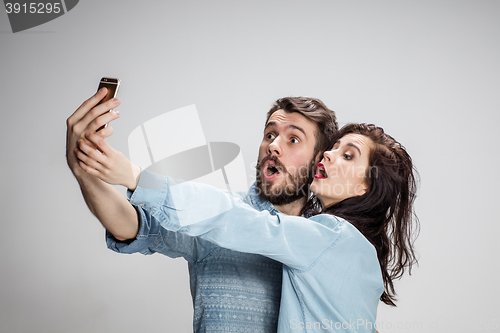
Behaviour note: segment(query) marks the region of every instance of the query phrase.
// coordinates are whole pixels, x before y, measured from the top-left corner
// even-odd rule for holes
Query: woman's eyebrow
[[[361,155],[361,151],[359,147],[355,144],[351,142],[349,142],[345,145],[356,148],[358,150],[360,157]]]

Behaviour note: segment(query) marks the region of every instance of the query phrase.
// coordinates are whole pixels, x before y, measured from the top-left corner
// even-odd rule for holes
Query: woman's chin
[[[336,203],[340,201],[335,198],[336,197],[331,197],[331,195],[327,190],[328,186],[325,185],[327,184],[320,184],[320,182],[315,179],[311,184],[310,187],[311,192],[314,194],[321,203],[321,205],[323,208],[331,206]]]
[[[310,191],[322,202],[323,194],[321,190],[321,186],[315,181],[312,182],[310,186]]]
[[[318,181],[315,179],[314,179],[310,186],[310,190],[314,195],[318,196],[318,191],[320,187],[318,185]]]
[[[319,197],[320,196],[328,195],[329,194],[325,192],[327,192],[329,188],[329,184],[322,179],[319,179],[315,178],[312,182],[310,186],[310,189],[312,193]]]

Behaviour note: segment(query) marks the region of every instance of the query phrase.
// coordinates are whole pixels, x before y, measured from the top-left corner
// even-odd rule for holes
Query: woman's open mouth
[[[326,179],[328,176],[325,168],[323,164],[322,163],[318,163],[317,167],[317,171],[314,177],[318,179]]]

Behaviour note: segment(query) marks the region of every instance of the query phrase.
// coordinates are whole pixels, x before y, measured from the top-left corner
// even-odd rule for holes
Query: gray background
[[[108,142],[125,153],[129,131],[156,115],[195,103],[208,141],[230,141],[242,148],[248,176],[252,177],[266,112],[278,97],[300,95],[318,97],[337,112],[340,122],[372,122],[381,126],[408,147],[422,178],[416,209],[423,226],[417,244],[421,265],[397,284],[398,308],[379,305],[379,332],[499,332],[499,219],[497,215],[499,179],[497,174],[500,73],[500,1],[122,1],[81,1],[72,11],[55,20],[24,32],[12,34],[5,11],[0,11],[0,172],[1,177],[0,292],[0,332],[190,332],[192,311],[186,263],[181,259],[173,260],[162,256],[118,255],[106,249],[103,228],[85,207],[77,184],[65,162],[65,120],[82,102],[94,93],[101,76],[119,77],[123,82],[120,92],[122,117],[114,123],[115,134]]]

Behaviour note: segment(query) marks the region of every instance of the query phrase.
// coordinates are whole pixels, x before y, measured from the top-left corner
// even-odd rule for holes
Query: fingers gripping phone
[[[107,88],[107,92],[106,96],[95,106],[102,104],[111,99],[117,96],[118,91],[120,86],[120,80],[115,78],[109,78],[103,77],[100,81],[98,89],[99,90],[104,87]],[[96,130],[96,132],[99,131],[104,128],[109,124],[105,124]]]

